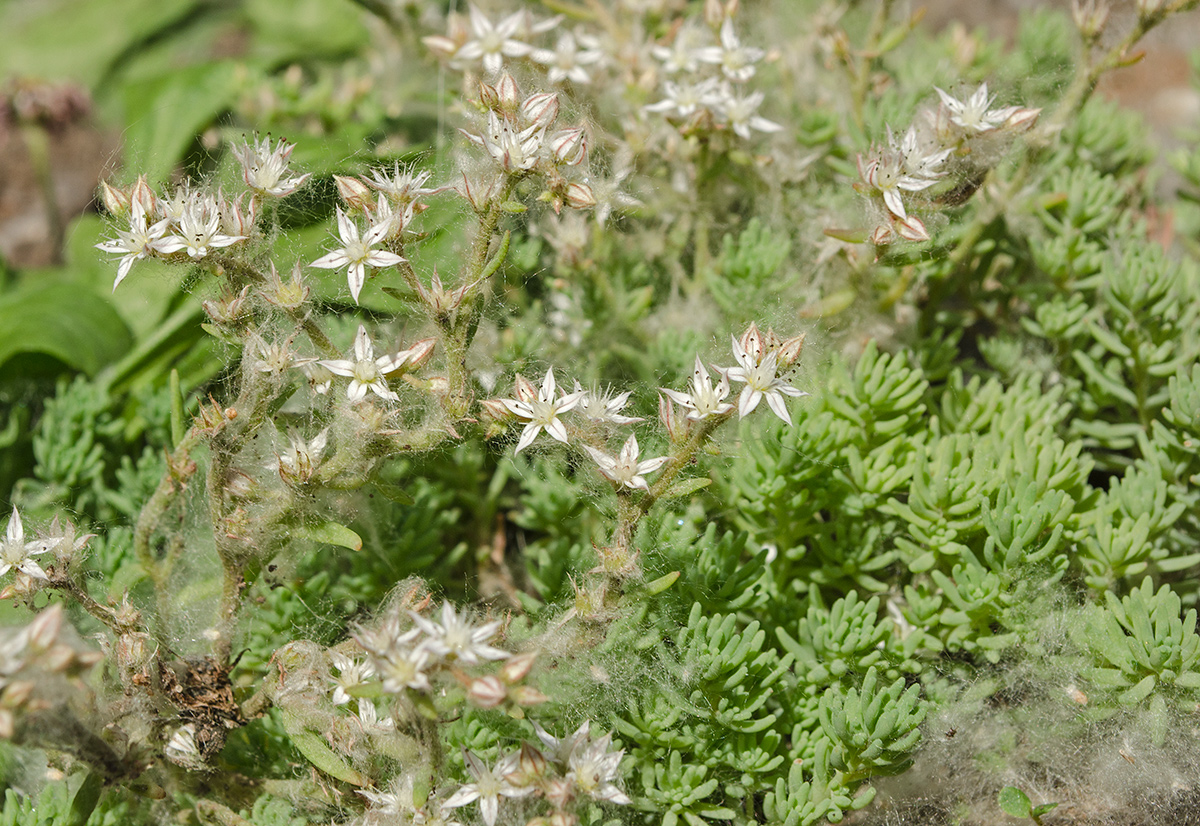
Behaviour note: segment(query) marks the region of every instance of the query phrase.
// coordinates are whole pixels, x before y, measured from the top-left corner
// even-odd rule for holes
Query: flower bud
[[[496,399],[484,399],[479,402],[483,409],[482,411],[484,418],[501,423],[511,421],[515,417],[501,401]]]
[[[574,127],[556,132],[550,139],[550,146],[555,163],[570,166],[574,166],[583,162],[586,158],[587,149],[586,134],[583,127]]]
[[[514,379],[514,393],[517,399],[526,403],[538,400],[538,393],[535,387],[526,379],[518,373]]]
[[[782,342],[777,352],[777,361],[779,372],[787,371],[798,359],[801,354],[806,335],[805,332],[801,334]]]
[[[896,231],[901,237],[907,240],[916,242],[927,241],[930,237],[922,221],[914,215],[908,215],[905,219],[895,221]]]
[[[130,198],[128,194],[121,190],[115,188],[103,180],[100,185],[100,199],[107,212],[116,217],[124,217],[130,207]]]
[[[1077,27],[1085,41],[1091,41],[1097,39],[1103,31],[1106,25],[1110,11],[1107,0],[1072,0],[1072,14]]]
[[[572,182],[567,186],[566,204],[575,209],[588,209],[593,207],[597,204],[594,195],[590,187],[586,184],[576,182]]]
[[[519,114],[523,127],[534,126],[544,129],[550,126],[558,116],[559,106],[556,93],[539,93],[529,97],[521,104]]]
[[[528,786],[537,783],[546,775],[548,768],[548,763],[541,751],[527,742],[523,742],[519,753],[517,770],[507,778],[517,786]]]
[[[212,321],[223,326],[232,324],[241,319],[248,308],[244,305],[248,296],[249,284],[237,294],[225,293],[221,298],[202,302],[202,306],[206,313]]]
[[[496,110],[507,116],[511,116],[517,112],[520,100],[520,91],[515,81],[506,70],[497,81],[494,91],[496,99],[494,105],[487,107]]]
[[[521,685],[513,687],[510,691],[510,695],[517,705],[527,707],[547,702],[550,698],[538,690],[528,686]]]
[[[517,683],[526,677],[530,671],[537,656],[535,652],[528,652],[510,657],[500,669],[500,678],[509,684]]]
[[[751,323],[740,339],[740,345],[743,350],[754,359],[756,363],[761,363],[766,351],[764,340],[757,327],[756,323],[752,322]]]
[[[720,28],[724,22],[725,18],[725,10],[720,0],[705,0],[703,15],[706,24],[715,30]]]
[[[144,214],[149,217],[155,215],[158,208],[158,200],[146,180],[143,174],[137,180],[130,194],[130,203],[135,201],[138,202]]]
[[[1011,131],[1021,132],[1029,130],[1036,123],[1041,111],[1040,107],[1035,109],[1022,107],[1015,107],[1013,111],[1006,120],[1002,128]]]
[[[345,176],[333,175],[340,196],[351,212],[368,212],[374,208],[374,201],[371,189],[364,183],[358,179]]]
[[[495,708],[504,702],[507,697],[507,688],[494,674],[473,680],[470,684],[467,694],[470,701],[480,708],[487,709]]]
[[[664,395],[660,393],[659,398],[659,417],[672,443],[676,443],[681,435],[678,430],[678,423],[675,415],[674,404],[671,400]]]
[[[63,610],[60,604],[56,603],[38,614],[25,630],[27,637],[27,646],[30,651],[35,653],[48,650],[55,644],[61,631],[64,620]]]
[[[27,680],[11,681],[0,693],[0,704],[6,709],[18,709],[26,703],[33,693],[35,687],[33,682]]]

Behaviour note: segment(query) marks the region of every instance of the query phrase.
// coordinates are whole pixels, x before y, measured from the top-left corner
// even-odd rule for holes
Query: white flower
[[[580,417],[599,423],[630,424],[642,421],[642,417],[632,417],[620,415],[619,411],[627,405],[631,392],[627,391],[613,396],[611,390],[601,391],[593,389],[585,391],[576,380],[574,387],[575,392],[581,395],[575,411]]]
[[[666,463],[669,457],[659,457],[638,462],[639,447],[635,435],[631,435],[616,458],[586,445],[583,447],[596,462],[602,475],[619,485],[623,485],[631,489],[649,490],[644,474],[656,471]]]
[[[949,111],[951,122],[969,132],[982,133],[995,130],[1003,125],[1020,107],[1008,107],[1003,109],[989,110],[993,97],[988,95],[987,85],[985,81],[965,103],[951,96],[938,87],[934,87],[943,103]]]
[[[461,130],[463,135],[471,141],[487,150],[506,172],[527,171],[537,164],[545,137],[545,126],[535,122],[522,130],[508,120],[498,117],[494,111],[489,111],[487,125],[483,134],[476,134]]]
[[[391,229],[390,222],[380,223],[372,227],[360,238],[358,226],[338,207],[337,212],[339,234],[343,246],[312,262],[310,266],[326,269],[336,269],[346,266],[350,290],[356,303],[365,281],[365,268],[393,266],[404,261],[402,257],[389,251],[372,249],[374,245],[386,237]]]
[[[408,648],[405,644],[416,634],[410,634],[394,641],[384,650],[376,655],[375,668],[382,681],[384,692],[398,693],[406,689],[421,691],[430,691],[432,687],[425,671],[431,655],[423,646]]]
[[[381,398],[397,402],[400,398],[387,387],[385,374],[393,371],[403,364],[405,360],[396,363],[401,355],[374,357],[373,346],[363,325],[360,325],[354,340],[354,360],[322,360],[317,362],[336,375],[352,378],[347,393],[349,399],[355,402],[365,398],[368,388]]]
[[[541,726],[537,722],[531,721],[537,736],[546,748],[547,754],[551,761],[564,768],[568,766],[571,755],[578,744],[588,742],[590,727],[590,721],[585,720],[581,725],[570,737],[558,738],[551,735]]]
[[[777,351],[769,352],[759,361],[744,349],[736,337],[731,337],[734,355],[739,365],[722,371],[726,377],[735,381],[744,382],[745,386],[739,396],[739,417],[744,417],[754,410],[763,398],[779,418],[791,426],[792,422],[782,395],[797,397],[809,395],[789,385],[777,376]]]
[[[665,388],[660,388],[670,399],[689,410],[687,419],[698,420],[711,416],[724,416],[733,409],[733,404],[723,402],[730,390],[727,375],[722,371],[720,380],[716,387],[712,385],[710,375],[697,354],[691,385],[691,394],[685,394]]]
[[[594,37],[582,34],[577,37],[569,32],[563,32],[559,37],[554,50],[538,49],[533,51],[530,56],[532,60],[547,67],[550,82],[557,85],[567,79],[575,83],[586,84],[590,82],[591,76],[585,67],[597,64],[603,59],[604,53],[599,50],[599,41]]]
[[[567,781],[573,781],[579,790],[596,800],[624,805],[633,802],[612,781],[619,777],[619,765],[625,751],[608,752],[612,736],[610,732],[592,743],[586,743],[586,733],[582,740],[577,739],[568,760],[569,770],[566,776]]]
[[[231,149],[243,168],[243,179],[249,188],[259,194],[275,197],[281,197],[294,193],[307,181],[311,173],[288,178],[288,161],[296,146],[281,139],[273,150],[269,135],[258,142],[245,142]]]
[[[331,678],[334,688],[332,699],[335,705],[342,705],[348,703],[352,697],[349,691],[364,685],[374,674],[374,670],[371,664],[367,662],[356,661],[345,655],[335,651],[330,651],[329,655],[332,662],[339,673],[336,678]]]
[[[176,234],[167,236],[155,242],[155,248],[164,255],[183,250],[194,260],[207,256],[211,248],[223,248],[246,239],[241,235],[227,235],[222,233],[220,205],[213,196],[198,192],[186,194],[178,215]],[[172,211],[177,207],[171,206]]]
[[[732,18],[726,17],[720,31],[721,45],[701,49],[697,54],[698,59],[704,62],[719,65],[725,76],[734,82],[745,82],[755,74],[754,64],[764,56],[764,50],[742,46],[733,28]]]
[[[528,420],[516,447],[516,454],[533,442],[543,429],[555,439],[564,443],[568,443],[568,435],[559,415],[573,409],[580,402],[582,391],[570,393],[555,399],[556,386],[551,367],[547,372],[539,392],[535,395],[532,384],[518,376],[516,387],[518,399],[506,399],[500,400],[509,411],[520,418]]]
[[[439,192],[443,189],[423,186],[432,174],[428,171],[416,172],[415,167],[403,167],[397,161],[390,176],[385,169],[376,169],[372,171],[369,179],[364,179],[369,186],[386,195],[389,201],[398,206],[404,206],[415,203],[423,196]]]
[[[377,734],[385,734],[395,731],[395,720],[390,716],[379,718],[378,710],[373,701],[365,698],[359,698],[357,703],[358,709],[356,716],[364,731]]]
[[[464,615],[458,615],[449,601],[443,604],[440,624],[411,611],[410,615],[426,637],[418,646],[427,650],[430,654],[465,665],[476,665],[482,660],[498,660],[508,658],[510,653],[486,644],[500,628],[501,621],[492,621],[477,627],[472,625]]]
[[[521,57],[529,54],[533,47],[516,38],[525,24],[525,13],[520,11],[509,15],[495,24],[472,3],[469,7],[470,22],[473,38],[464,43],[454,54],[455,62],[481,60],[487,75],[495,75],[500,71],[504,57]]]
[[[514,754],[501,759],[493,769],[489,769],[476,757],[468,751],[464,751],[464,757],[468,770],[475,779],[473,783],[465,784],[443,803],[443,808],[457,808],[478,800],[481,814],[487,826],[494,826],[497,816],[500,797],[518,798],[527,796],[535,791],[533,786],[517,787],[511,784],[506,778],[518,768],[518,755]]]
[[[671,46],[655,46],[652,50],[653,56],[662,62],[664,72],[668,74],[682,73],[691,74],[698,69],[699,53],[703,47],[700,45],[704,35],[703,31],[692,25],[686,23],[677,31]]]
[[[117,276],[113,284],[114,291],[128,273],[134,262],[149,257],[158,251],[156,247],[157,242],[163,238],[171,221],[165,218],[150,225],[145,209],[141,201],[135,198],[131,202],[129,216],[129,231],[117,231],[118,238],[102,242],[94,246],[104,252],[122,255],[118,268]]]
[[[769,133],[780,131],[783,127],[779,124],[757,115],[756,111],[764,99],[764,92],[758,91],[744,97],[738,96],[728,93],[721,102],[720,110],[735,133],[745,139],[751,139],[751,129]]]
[[[903,221],[908,217],[899,191],[922,191],[935,184],[940,174],[933,170],[948,156],[948,151],[925,154],[919,152],[916,146],[915,130],[910,128],[903,138],[900,146],[896,146],[889,132],[890,148],[878,149],[872,159],[864,165],[860,155],[859,160],[859,173],[868,186],[880,192],[889,212]]]
[[[50,547],[46,542],[39,540],[27,542],[24,537],[23,524],[19,513],[14,505],[11,518],[7,527],[5,540],[0,547],[0,577],[10,570],[15,569],[33,578],[48,580],[48,575],[32,557],[46,552]]]
[[[677,84],[668,80],[664,84],[665,96],[663,100],[643,107],[647,111],[661,113],[669,117],[688,118],[699,109],[718,106],[722,100],[717,79],[711,78],[700,82]]]

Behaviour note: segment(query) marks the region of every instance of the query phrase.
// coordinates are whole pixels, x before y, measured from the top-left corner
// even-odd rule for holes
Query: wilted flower
[[[275,197],[281,197],[294,193],[307,181],[311,172],[293,177],[285,177],[288,173],[288,162],[296,146],[281,138],[272,150],[270,135],[257,142],[250,141],[234,146],[232,150],[242,166],[244,180],[248,187],[257,194]]]
[[[294,430],[288,431],[289,446],[275,461],[267,464],[267,469],[276,470],[285,481],[294,480],[304,484],[310,481],[320,464],[327,441],[328,427],[310,440],[306,440],[303,435]]]
[[[508,658],[510,653],[486,644],[500,628],[500,621],[492,621],[479,626],[473,626],[464,615],[457,614],[452,604],[448,601],[443,604],[440,623],[426,618],[415,612],[410,611],[410,616],[427,637],[419,644],[433,655],[464,665],[476,665],[482,660],[496,660]]]

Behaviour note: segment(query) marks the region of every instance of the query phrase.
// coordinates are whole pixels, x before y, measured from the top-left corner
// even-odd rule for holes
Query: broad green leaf
[[[267,64],[276,66],[299,60],[311,60],[315,57],[349,55],[357,53],[369,39],[369,34],[363,23],[363,13],[347,0],[247,0],[243,11],[254,31],[254,56]]]
[[[132,82],[124,89],[127,123],[125,155],[127,167],[143,172],[152,183],[165,181],[195,137],[228,108],[234,98],[237,67],[231,60],[188,66],[151,79]]]
[[[31,76],[52,80],[69,79],[92,85],[137,44],[170,27],[191,13],[200,3],[196,0],[104,0],[40,0],[35,2],[0,4],[0,32],[4,32],[0,52],[0,76]]]
[[[999,791],[998,802],[1002,810],[1013,817],[1026,818],[1030,816],[1032,809],[1031,801],[1023,791],[1015,787],[1007,786]]]
[[[106,365],[121,357],[132,346],[132,337],[128,328],[107,297],[75,285],[59,283],[39,286],[0,298],[0,367],[18,354],[42,354],[50,356],[71,368],[93,375]]]

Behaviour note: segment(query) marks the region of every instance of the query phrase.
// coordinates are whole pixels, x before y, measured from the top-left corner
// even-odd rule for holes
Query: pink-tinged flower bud
[[[245,193],[241,193],[236,199],[230,200],[219,199],[220,207],[220,216],[222,228],[227,235],[249,237],[252,231],[257,216],[258,202],[257,198],[251,198],[248,207],[243,207],[242,201]]]
[[[428,338],[415,343],[408,349],[411,354],[408,360],[407,367],[410,370],[418,370],[429,361],[435,348],[436,342],[436,338]]]
[[[473,680],[470,685],[467,693],[470,701],[480,708],[487,709],[495,708],[504,702],[507,697],[507,689],[500,679],[493,675],[489,675],[484,677]]]
[[[596,206],[596,200],[590,187],[586,184],[575,182],[571,182],[567,188],[566,203],[571,207],[575,209],[588,209]]]
[[[521,104],[519,114],[523,127],[534,126],[544,129],[550,126],[558,116],[559,106],[556,93],[539,93],[529,97]]]
[[[547,774],[548,763],[541,751],[527,742],[523,742],[519,753],[516,777],[509,777],[516,785],[527,786],[536,783]]]
[[[6,709],[18,709],[26,703],[32,695],[35,687],[33,682],[25,680],[20,680],[9,683],[0,694],[0,704]]]
[[[574,812],[570,812],[560,809],[553,812],[549,818],[549,826],[578,826],[579,822],[579,816]]]
[[[543,791],[548,802],[558,810],[564,810],[575,798],[575,784],[571,781],[561,777],[547,778],[543,785]]]
[[[536,660],[537,654],[532,652],[522,653],[506,660],[500,670],[499,677],[507,683],[512,684],[519,682],[527,676]]]
[[[789,369],[798,359],[802,351],[806,335],[805,332],[801,334],[782,342],[777,352],[777,363],[781,372]]]
[[[436,57],[446,59],[452,58],[455,55],[462,44],[449,37],[441,35],[432,35],[421,38],[424,44]]]
[[[1082,37],[1088,41],[1097,39],[1106,26],[1110,11],[1107,0],[1072,0],[1072,14],[1077,27]]]
[[[914,215],[908,215],[904,220],[895,220],[896,231],[901,237],[907,240],[916,242],[927,241],[930,237],[922,221]]]
[[[754,359],[756,363],[761,363],[766,351],[765,343],[756,323],[752,322],[743,334],[739,342],[742,349],[744,351]]]
[[[518,400],[527,403],[538,400],[538,393],[534,385],[518,373],[514,380],[514,392]]]
[[[715,30],[719,29],[725,21],[725,11],[720,0],[705,0],[703,15],[706,24]]]
[[[493,85],[481,82],[479,92],[479,103],[482,108],[488,111],[500,111],[500,99],[498,89]]]
[[[491,107],[506,115],[511,116],[517,112],[520,101],[520,91],[515,81],[506,70],[498,80],[495,87],[495,92],[497,99],[496,105]]]
[[[671,442],[675,444],[679,439],[678,424],[675,414],[674,403],[664,395],[660,393],[659,398],[659,418],[667,432]]]
[[[13,714],[10,710],[0,707],[0,739],[11,739],[15,732],[15,719]]]
[[[576,127],[558,131],[550,139],[550,146],[555,163],[570,166],[578,165],[586,159],[587,147],[585,130],[581,127]]]
[[[148,183],[143,175],[138,178],[130,194],[130,203],[134,202],[138,202],[144,214],[148,216],[153,216],[156,212],[158,208],[158,200]]]
[[[479,402],[483,409],[482,414],[485,419],[500,423],[506,423],[510,422],[516,418],[508,409],[501,400],[495,399],[486,399]]]
[[[1021,132],[1029,130],[1037,121],[1041,111],[1040,108],[1032,109],[1018,106],[1006,120],[1002,128],[1007,130]]]
[[[520,706],[527,707],[547,702],[550,698],[538,690],[528,686],[520,685],[511,688],[510,695],[515,703]]]
[[[340,196],[351,212],[360,212],[365,213],[374,209],[374,201],[371,190],[367,185],[358,179],[345,176],[333,175]]]
[[[895,238],[895,233],[889,223],[884,223],[877,226],[872,232],[868,240],[874,245],[879,246],[885,246],[894,242]]]
[[[63,644],[56,644],[47,651],[43,653],[39,659],[40,663],[44,665],[52,672],[59,673],[67,671],[75,664],[76,653],[70,646]]]
[[[100,199],[107,212],[116,217],[124,217],[130,207],[130,199],[128,194],[121,190],[115,188],[103,180],[100,185]]]
[[[56,603],[38,614],[26,629],[28,647],[33,653],[45,651],[55,644],[63,626],[64,616],[61,604]]]

